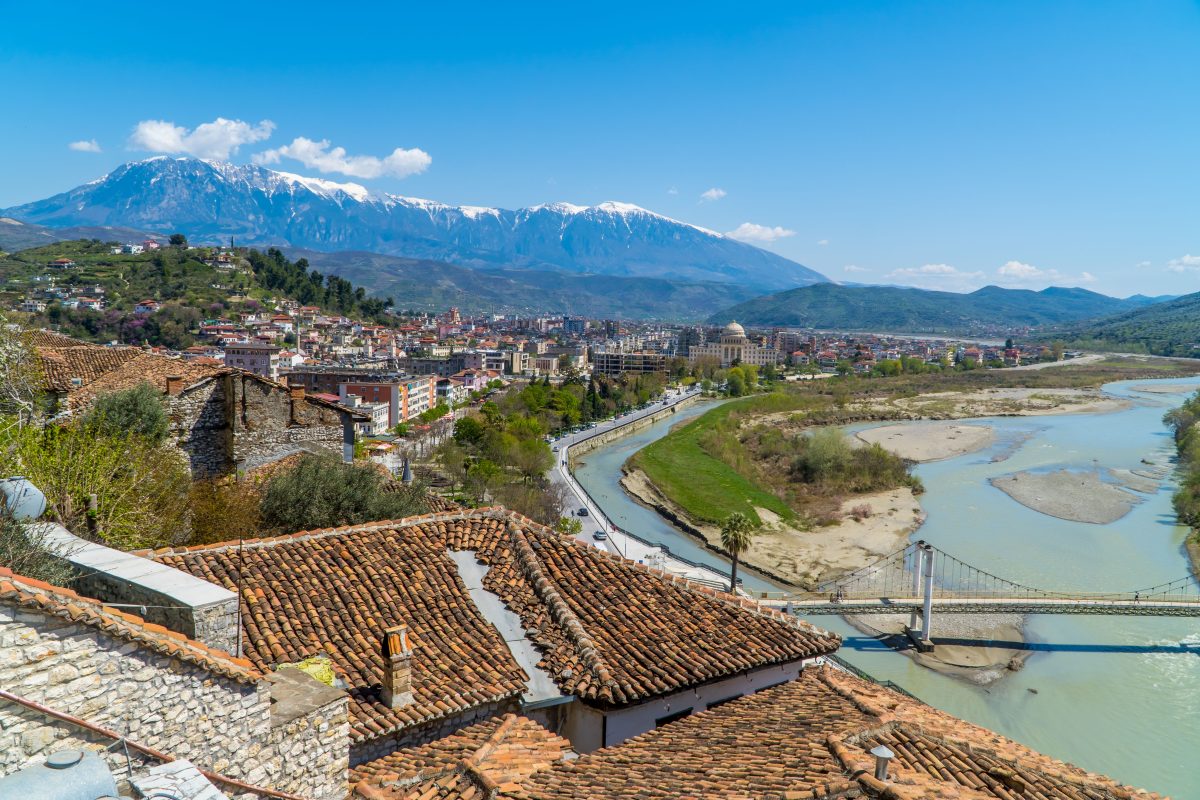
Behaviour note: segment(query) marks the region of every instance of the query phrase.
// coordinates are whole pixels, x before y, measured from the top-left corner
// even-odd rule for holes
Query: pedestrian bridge
[[[761,604],[799,615],[853,615],[909,613],[912,636],[929,643],[933,617],[941,613],[1098,614],[1133,616],[1200,616],[1200,585],[1191,574],[1163,584],[1130,591],[1068,591],[1039,588],[1008,580],[966,563],[921,540],[870,565],[819,586],[812,592],[752,594]]]

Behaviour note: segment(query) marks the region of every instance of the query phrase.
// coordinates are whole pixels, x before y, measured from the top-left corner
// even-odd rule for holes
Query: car
[[[556,452],[555,453],[559,452],[559,448],[560,449],[558,445],[556,445],[552,447],[552,452]]]
[[[578,516],[582,516],[585,517],[589,515],[589,510],[585,507],[581,507],[578,511]]]
[[[608,539],[608,536],[606,532],[602,530],[596,530],[593,534],[593,539],[597,541],[604,541]]]

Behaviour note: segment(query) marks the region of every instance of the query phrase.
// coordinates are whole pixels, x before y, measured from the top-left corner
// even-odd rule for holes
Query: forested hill
[[[96,341],[146,342],[177,349],[194,344],[192,333],[203,319],[263,308],[268,298],[285,298],[322,308],[325,312],[370,321],[385,321],[392,299],[369,296],[366,290],[344,278],[314,270],[304,258],[290,260],[273,247],[265,252],[240,250],[220,258],[217,248],[166,247],[137,254],[113,254],[111,244],[92,239],[56,243],[11,254],[0,253],[0,308],[15,308],[26,298],[36,299],[52,285],[74,297],[100,297],[105,308],[101,311],[72,307],[67,303],[47,297],[46,310],[32,316],[32,324],[55,328],[70,336]],[[162,309],[152,315],[134,314],[134,307],[145,299],[162,303]],[[74,265],[66,269],[49,266],[57,259],[69,259]]]
[[[1195,357],[1200,354],[1200,293],[1194,293],[1139,309],[1093,321],[1065,327],[1062,337],[1081,346],[1172,356]]]
[[[987,329],[1043,326],[1100,317],[1144,306],[1153,301],[1148,298],[1122,300],[1082,289],[1053,287],[1040,291],[1008,289],[991,286],[966,294],[887,286],[851,287],[829,284],[817,284],[752,299],[712,315],[709,321],[716,324],[734,319],[746,325],[803,327],[904,332],[961,333]]]

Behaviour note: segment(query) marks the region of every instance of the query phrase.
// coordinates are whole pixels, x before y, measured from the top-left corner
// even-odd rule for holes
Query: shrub
[[[44,523],[26,523],[15,520],[0,504],[0,564],[18,574],[63,587],[75,576],[75,571],[68,562],[58,556],[47,547],[45,540],[46,529]]]
[[[853,506],[849,511],[849,515],[856,521],[860,522],[872,516],[872,508],[866,503]]]
[[[105,435],[114,437],[137,436],[154,444],[160,444],[169,431],[169,420],[159,392],[148,383],[144,382],[133,388],[98,396],[91,409],[83,418],[84,425]]]
[[[400,518],[426,512],[424,487],[389,487],[387,477],[370,464],[346,463],[333,456],[306,455],[291,469],[276,475],[267,485],[260,508],[264,524],[286,532],[359,524],[370,521]]]

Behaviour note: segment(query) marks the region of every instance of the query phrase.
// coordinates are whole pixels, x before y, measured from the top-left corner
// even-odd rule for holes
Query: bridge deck
[[[1200,616],[1200,598],[1188,598],[1175,599],[1146,599],[1030,598],[933,598],[932,610],[938,613],[991,613],[1000,612],[1030,614],[1098,614],[1140,616]],[[761,600],[762,605],[782,610],[789,608],[798,615],[852,615],[921,612],[923,602],[921,597],[877,598],[844,598],[837,602],[826,598],[767,599]]]

